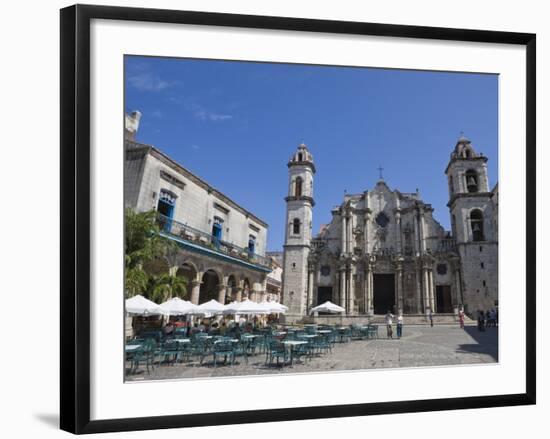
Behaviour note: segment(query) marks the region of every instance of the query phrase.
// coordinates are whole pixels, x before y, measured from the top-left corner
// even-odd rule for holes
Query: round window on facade
[[[447,265],[445,264],[438,264],[436,268],[437,273],[440,275],[445,275],[447,272]]]
[[[390,221],[388,216],[383,212],[381,212],[376,216],[375,220],[377,224],[381,227],[386,227]]]

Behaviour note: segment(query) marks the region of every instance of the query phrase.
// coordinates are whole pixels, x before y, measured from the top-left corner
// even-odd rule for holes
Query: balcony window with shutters
[[[218,217],[214,217],[213,225],[212,230],[212,243],[217,247],[219,247],[220,242],[222,238],[223,226],[223,219],[222,219]]]

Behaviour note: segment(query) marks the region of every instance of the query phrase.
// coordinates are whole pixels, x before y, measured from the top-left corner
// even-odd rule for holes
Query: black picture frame
[[[61,275],[60,423],[61,429],[77,434],[137,430],[312,419],[319,418],[462,409],[535,404],[536,398],[536,199],[536,38],[536,34],[353,22],[184,11],[81,5],[61,9],[60,47],[61,51],[60,75],[61,85],[61,223]],[[503,395],[309,407],[214,413],[188,414],[120,419],[90,420],[90,192],[90,22],[94,19],[170,23],[327,33],[510,44],[526,46],[526,155],[527,159],[526,228],[526,358],[526,393]]]

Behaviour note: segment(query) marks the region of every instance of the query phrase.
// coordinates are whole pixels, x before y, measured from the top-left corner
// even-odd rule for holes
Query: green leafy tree
[[[142,293],[152,295],[150,276],[143,268],[144,264],[155,259],[162,257],[169,253],[174,253],[176,245],[175,243],[164,238],[159,235],[160,230],[156,220],[156,211],[152,210],[147,212],[137,212],[129,208],[125,212],[125,293],[129,297]],[[177,285],[174,291],[180,291]]]
[[[150,299],[158,303],[163,302],[171,298],[176,297],[184,298],[187,294],[188,279],[169,273],[164,273],[157,276],[151,276],[149,280],[149,287],[148,291]]]
[[[126,267],[125,274],[125,286],[126,296],[131,297],[143,293],[147,291],[150,277],[139,265],[135,267]]]
[[[128,207],[125,212],[125,244],[126,266],[130,268],[138,266],[163,255],[167,246],[167,240],[163,238],[159,235],[160,230],[156,221],[156,211],[153,210],[145,212],[136,212]]]

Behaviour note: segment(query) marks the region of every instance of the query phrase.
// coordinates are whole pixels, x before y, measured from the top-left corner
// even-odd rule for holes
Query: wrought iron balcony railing
[[[244,248],[220,239],[212,235],[184,224],[158,213],[157,216],[157,222],[162,232],[179,238],[192,243],[247,262],[265,267],[271,268],[271,260],[264,256],[259,255],[251,251],[247,248]]]

